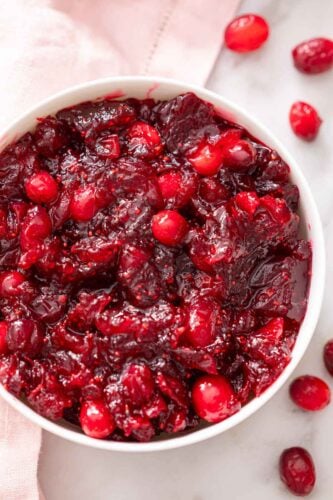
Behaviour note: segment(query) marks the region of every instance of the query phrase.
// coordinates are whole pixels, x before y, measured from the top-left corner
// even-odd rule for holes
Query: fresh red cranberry
[[[326,368],[331,375],[333,375],[333,340],[330,340],[325,344],[323,356]]]
[[[330,402],[331,396],[330,390],[328,386],[324,381],[317,377],[308,375],[304,375],[295,379],[290,386],[290,397],[298,406],[305,410],[312,411],[316,411],[321,410],[327,406]]]
[[[82,222],[86,222],[93,218],[99,209],[106,205],[108,200],[104,198],[97,186],[93,184],[88,184],[88,185],[80,187],[74,192],[73,197],[70,204],[70,213],[72,217],[75,221]]]
[[[206,142],[202,142],[196,150],[188,156],[188,160],[196,171],[200,174],[204,176],[212,176],[216,174],[222,166],[222,151],[220,146],[218,143],[212,144]]]
[[[42,203],[49,204],[57,198],[58,192],[58,184],[50,174],[46,171],[41,171],[36,173],[29,178],[25,184],[25,189],[28,197],[33,201],[37,203]]]
[[[264,44],[268,38],[269,34],[269,27],[266,21],[263,17],[253,14],[244,14],[233,19],[226,28],[224,38],[226,46],[230,49],[237,52],[247,52],[256,50]]]
[[[7,338],[8,325],[7,322],[3,321],[0,321],[0,355],[5,354],[7,354],[8,351]]]
[[[188,314],[188,328],[186,335],[187,340],[195,347],[204,347],[214,342],[217,334],[217,323],[219,318],[220,310],[219,306],[217,302],[208,298],[201,297],[189,305]]]
[[[104,135],[100,137],[96,140],[95,146],[95,150],[98,155],[104,158],[115,159],[119,157],[121,152],[120,147],[119,138],[115,133],[110,135]]]
[[[157,240],[165,245],[169,246],[173,246],[177,245],[182,242],[188,230],[188,226],[187,222],[183,216],[176,211],[170,210],[164,210],[155,215],[154,216],[152,222],[152,231],[154,236]]]
[[[128,132],[128,145],[129,151],[133,154],[137,156],[146,157],[153,157],[158,155],[162,151],[162,147],[161,138],[156,128],[145,122],[138,121],[131,126]]]
[[[80,412],[80,420],[81,426],[85,434],[93,438],[101,439],[107,437],[112,434],[115,429],[115,425],[114,420],[110,412],[106,406],[102,401],[87,401],[82,404]]]
[[[298,102],[294,103],[290,109],[289,118],[291,126],[295,134],[299,137],[307,141],[311,141],[315,139],[318,134],[322,121],[315,108],[309,104],[304,102]]]
[[[0,273],[0,296],[5,297],[15,297],[20,295],[24,292],[21,285],[26,281],[26,279],[23,274],[17,271],[6,272]]]
[[[227,418],[239,410],[240,405],[231,386],[225,377],[218,375],[205,375],[196,380],[192,389],[192,400],[196,413],[203,419],[213,423],[221,421]]]
[[[26,250],[35,249],[36,245],[40,245],[50,235],[52,230],[52,226],[50,218],[44,207],[37,206],[29,210],[26,216],[23,221],[22,225],[20,241],[21,249]]]
[[[316,480],[315,466],[311,456],[308,451],[300,447],[294,447],[287,449],[281,454],[279,463],[280,477],[289,490],[294,494],[298,496],[305,496],[310,494],[314,487]]]
[[[139,405],[139,406],[146,402],[151,398],[154,388],[154,382],[151,371],[146,365],[142,364],[138,364],[132,363],[126,369],[123,373],[121,378],[121,382],[123,387],[126,394],[130,399],[132,403]]]
[[[251,143],[245,140],[239,140],[233,144],[228,147],[223,148],[223,166],[232,169],[236,171],[242,171],[247,170],[250,166],[254,164],[256,157],[256,152],[254,148]]]
[[[316,74],[324,72],[330,69],[333,65],[333,41],[326,38],[315,38],[303,42],[296,46],[292,51],[292,55],[295,67],[300,71],[309,74]]]

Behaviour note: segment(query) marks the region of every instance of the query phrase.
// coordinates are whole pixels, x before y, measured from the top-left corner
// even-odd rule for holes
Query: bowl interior
[[[267,402],[285,382],[303,355],[313,334],[318,318],[323,294],[325,266],[324,244],[321,223],[312,195],[299,166],[282,145],[269,131],[241,108],[214,93],[201,88],[166,79],[137,77],[113,78],[89,82],[62,92],[44,101],[10,125],[0,138],[0,150],[17,139],[23,134],[34,129],[37,118],[52,114],[65,107],[89,100],[99,99],[108,96],[117,99],[122,99],[127,97],[163,99],[169,99],[181,93],[192,91],[205,100],[213,104],[220,113],[227,119],[241,124],[254,136],[278,152],[291,168],[291,179],[299,187],[301,197],[300,212],[303,222],[303,234],[312,244],[313,251],[312,274],[307,311],[294,348],[291,361],[277,380],[259,397],[252,400],[237,413],[226,420],[217,424],[203,427],[176,437],[163,438],[147,443],[125,443],[92,439],[82,433],[75,427],[63,421],[55,423],[48,420],[36,413],[24,403],[13,396],[0,385],[0,395],[25,416],[48,431],[75,442],[102,449],[136,452],[160,450],[174,448],[201,441],[227,430],[241,422]]]

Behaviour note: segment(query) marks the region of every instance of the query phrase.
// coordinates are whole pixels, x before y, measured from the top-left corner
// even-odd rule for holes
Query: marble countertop
[[[222,435],[202,443],[185,448],[151,454],[134,455],[106,452],[85,448],[44,432],[40,466],[40,481],[47,500],[223,500],[276,500],[292,498],[280,482],[277,471],[277,463],[280,452],[287,447],[298,445],[308,448],[313,455],[317,468],[317,485],[311,499],[328,500],[333,497],[333,438],[332,433],[333,405],[318,414],[309,414],[297,409],[290,401],[286,385],[267,405],[241,425]],[[244,0],[240,12],[261,12],[270,22],[272,31],[269,43],[259,52],[241,56],[222,50],[207,87],[242,105],[271,129],[297,159],[311,186],[319,208],[324,226],[328,259],[326,290],[321,316],[314,338],[295,374],[313,373],[329,379],[321,361],[323,343],[333,335],[333,309],[332,305],[333,277],[333,262],[329,254],[333,247],[333,149],[332,145],[333,131],[333,72],[315,76],[305,76],[296,71],[291,64],[290,51],[295,44],[307,38],[323,35],[332,37],[333,1],[327,0]],[[305,100],[317,107],[324,121],[319,138],[309,145],[297,139],[289,129],[288,114],[291,103],[296,100]],[[330,382],[333,389],[333,378]]]

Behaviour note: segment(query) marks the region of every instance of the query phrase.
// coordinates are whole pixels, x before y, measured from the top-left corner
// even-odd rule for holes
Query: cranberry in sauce
[[[163,432],[172,434],[197,427],[202,420],[219,422],[238,411],[249,399],[259,395],[276,380],[289,361],[306,308],[311,266],[311,246],[301,237],[298,211],[299,191],[289,180],[289,168],[276,152],[254,139],[245,129],[220,117],[213,106],[188,93],[167,101],[129,99],[123,102],[109,99],[83,103],[39,120],[36,128],[0,153],[0,381],[11,393],[24,398],[39,414],[55,420],[64,418],[94,438],[147,441]]]

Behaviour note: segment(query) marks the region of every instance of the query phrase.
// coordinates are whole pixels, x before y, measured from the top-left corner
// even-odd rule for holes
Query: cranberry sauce
[[[65,418],[94,438],[147,441],[162,432],[173,433],[197,427],[201,419],[214,423],[225,419],[272,384],[290,360],[291,352],[306,309],[311,263],[311,247],[299,234],[298,188],[289,181],[289,168],[276,152],[258,142],[242,128],[221,118],[212,106],[188,92],[169,101],[137,100],[86,102],[39,120],[36,129],[5,149],[0,156],[0,380],[7,390],[24,399],[40,414],[54,420]]]

